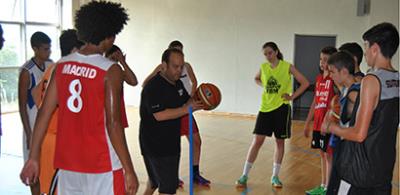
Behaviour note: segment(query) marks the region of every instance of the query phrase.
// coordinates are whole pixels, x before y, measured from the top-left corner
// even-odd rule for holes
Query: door
[[[299,97],[293,102],[293,119],[298,120],[305,120],[307,116],[309,109],[313,99],[315,83],[316,76],[320,73],[319,64],[320,53],[321,49],[327,46],[331,46],[335,47],[336,43],[336,36],[332,35],[295,35],[294,65],[308,80],[310,83],[310,87]],[[293,88],[295,90],[299,87],[299,83],[294,79]]]

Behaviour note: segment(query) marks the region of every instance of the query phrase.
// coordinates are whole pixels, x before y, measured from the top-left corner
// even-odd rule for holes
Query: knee
[[[327,157],[326,153],[320,150],[320,155],[322,159],[326,159]]]
[[[264,142],[264,140],[259,139],[255,139],[253,142],[252,146],[255,148],[259,149],[263,144]]]
[[[285,141],[284,139],[276,139],[276,144],[278,148],[283,149],[284,149]]]

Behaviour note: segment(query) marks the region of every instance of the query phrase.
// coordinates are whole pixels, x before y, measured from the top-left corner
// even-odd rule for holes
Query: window
[[[26,0],[26,20],[29,22],[33,22],[48,23],[58,25],[60,22],[60,8],[59,4],[60,4],[59,0]]]
[[[0,95],[2,107],[1,111],[4,112],[14,111],[18,109],[17,99],[18,93],[17,85],[18,81],[18,67],[22,64],[24,60],[24,56],[20,54],[22,54],[24,50],[21,43],[21,26],[16,24],[2,24],[2,29],[3,27],[5,41],[3,49],[0,52]]]
[[[23,7],[22,2],[25,0],[2,0],[0,10],[0,19],[1,21],[5,21],[22,22],[23,20]]]
[[[33,33],[37,31],[41,31],[47,34],[52,40],[51,45],[52,53],[50,57],[54,62],[60,58],[60,52],[58,39],[63,23],[70,27],[72,22],[71,11],[72,4],[71,0],[1,0],[0,13],[0,23],[3,29],[5,41],[3,49],[0,52],[0,93],[2,112],[18,111],[18,83],[19,69],[23,63],[33,56],[33,52],[30,43],[30,38]],[[63,17],[69,17],[63,19]]]

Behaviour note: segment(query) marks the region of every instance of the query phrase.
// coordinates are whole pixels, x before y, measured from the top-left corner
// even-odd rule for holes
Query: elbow
[[[116,131],[114,130],[122,129],[122,127],[121,123],[116,121],[116,120],[108,122],[107,123],[107,128],[108,134],[112,134],[112,133]]]
[[[355,133],[354,137],[354,141],[358,142],[359,143],[364,142],[367,137],[368,132],[368,128],[366,128],[358,127],[357,123],[354,127]]]
[[[303,84],[305,86],[303,87],[307,89],[308,88],[310,84],[308,80],[305,80]]]
[[[360,143],[364,142],[367,136],[366,137],[366,133],[365,135],[363,134],[359,134],[358,136],[357,134],[355,141],[359,143]]]
[[[133,81],[129,84],[132,86],[137,86],[138,85],[138,81],[136,80],[134,81]]]

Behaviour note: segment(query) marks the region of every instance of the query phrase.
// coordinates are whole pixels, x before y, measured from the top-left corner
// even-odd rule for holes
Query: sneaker
[[[184,184],[184,182],[180,179],[179,178],[179,182],[178,186],[179,188],[183,188]]]
[[[328,188],[324,187],[323,188],[321,195],[326,195],[327,191],[327,189]]]
[[[326,193],[326,189],[325,188],[321,186],[318,186],[314,188],[305,192],[307,193],[305,194],[310,195],[324,195]]]
[[[203,177],[199,174],[197,175],[195,175],[194,178],[194,183],[200,185],[206,185],[208,186],[211,182]]]
[[[243,188],[245,188],[247,185],[248,176],[244,175],[242,175],[236,182],[236,187]]]
[[[279,179],[278,176],[273,176],[271,179],[271,183],[273,187],[280,188],[282,188],[283,184],[282,183]]]

